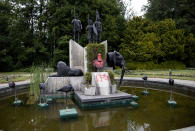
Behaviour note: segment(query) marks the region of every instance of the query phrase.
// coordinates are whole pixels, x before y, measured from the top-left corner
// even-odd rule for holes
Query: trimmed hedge
[[[127,69],[130,70],[144,70],[159,69],[184,69],[186,68],[185,64],[181,63],[183,62],[175,61],[166,61],[159,64],[154,63],[153,61],[148,61],[150,62],[127,62],[126,65]]]
[[[95,67],[93,65],[93,60],[97,59],[97,54],[100,53],[104,62],[105,62],[105,57],[106,59],[105,52],[105,45],[103,44],[88,44],[87,47],[87,67],[89,72],[96,71]]]

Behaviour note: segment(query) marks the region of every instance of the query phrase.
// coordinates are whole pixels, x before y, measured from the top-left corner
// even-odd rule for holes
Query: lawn
[[[125,74],[125,77],[144,77],[142,76],[146,75],[151,78],[169,78],[169,70],[127,70]],[[195,69],[188,69],[184,70],[172,70],[172,78],[175,79],[191,80],[194,80],[195,82]],[[121,71],[120,70],[116,70],[114,71],[117,77],[118,76],[119,76]]]
[[[15,82],[19,81],[23,81],[29,79],[30,79],[30,74],[26,72],[2,72],[4,73],[0,72],[0,84],[5,83],[7,83],[6,79],[4,78],[8,77],[9,79],[9,81],[15,81]]]

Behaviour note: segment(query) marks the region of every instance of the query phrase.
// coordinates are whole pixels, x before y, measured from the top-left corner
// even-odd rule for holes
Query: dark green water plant
[[[30,81],[30,89],[29,93],[30,97],[29,100],[30,98],[30,103],[35,103],[37,101],[40,94],[39,83],[44,83],[47,78],[51,73],[53,70],[53,69],[49,67],[45,68],[47,67],[43,65],[41,66],[33,66],[31,70]]]

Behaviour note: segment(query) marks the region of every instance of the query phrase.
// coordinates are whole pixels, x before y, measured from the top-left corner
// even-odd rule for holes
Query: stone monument
[[[123,57],[120,53],[116,51],[112,52],[107,52],[107,40],[100,43],[104,45],[105,50],[106,62],[101,57],[102,54],[98,53],[97,59],[90,61],[87,60],[87,47],[83,47],[75,41],[77,35],[79,42],[82,26],[81,22],[76,15],[72,21],[73,25],[73,35],[74,41],[72,40],[69,41],[69,67],[65,62],[59,61],[57,65],[57,74],[49,77],[44,83],[46,88],[47,93],[53,94],[57,94],[56,90],[57,91],[68,91],[68,89],[74,90],[74,100],[78,103],[80,107],[94,107],[97,105],[101,106],[116,105],[114,104],[123,105],[128,105],[131,100],[131,96],[130,94],[119,91],[116,90],[116,85],[112,85],[108,72],[101,70],[106,64],[114,68],[119,65],[122,69],[120,83],[119,88],[123,78],[125,71],[125,61]],[[94,42],[94,33],[96,36],[96,42],[101,42],[102,25],[98,11],[96,11],[96,21],[94,22],[88,18],[88,26],[85,28],[88,32],[88,43]],[[89,85],[85,80],[84,75],[88,70],[87,65],[88,62],[90,62],[88,65],[92,62],[97,69],[103,72],[91,72],[91,82]],[[71,115],[73,114],[77,116],[76,108],[72,109],[66,109],[60,110],[60,116],[67,117],[68,112],[72,111]]]

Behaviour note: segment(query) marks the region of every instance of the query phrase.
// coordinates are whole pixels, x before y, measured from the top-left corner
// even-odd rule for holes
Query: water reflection
[[[92,116],[93,122],[93,126],[96,128],[100,127],[109,126],[110,118],[110,112],[108,111],[104,112],[96,113],[90,113],[91,118]]]
[[[140,124],[136,122],[131,120],[127,120],[127,131],[151,131],[150,126],[150,124],[146,123],[145,123],[142,125],[140,125]]]

